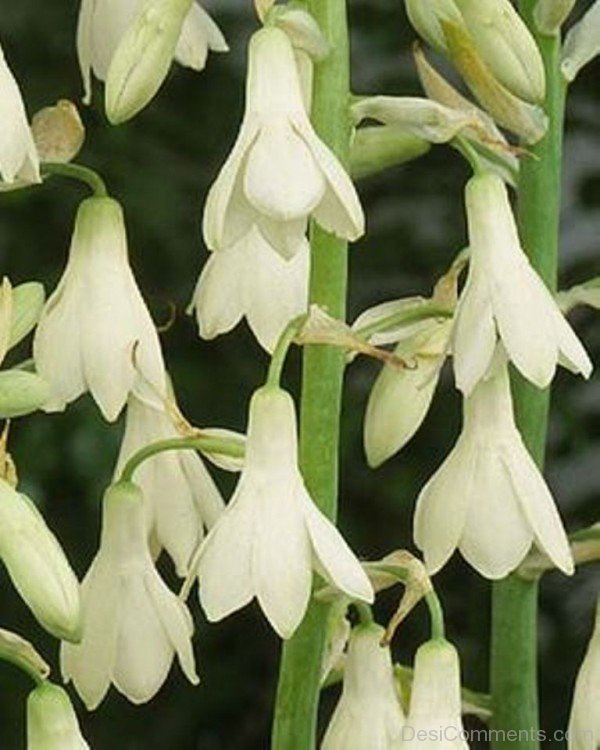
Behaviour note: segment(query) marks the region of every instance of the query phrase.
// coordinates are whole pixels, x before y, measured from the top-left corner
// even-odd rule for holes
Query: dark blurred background
[[[94,107],[82,111],[89,134],[79,161],[100,170],[127,213],[133,267],[157,323],[165,321],[174,302],[179,314],[162,341],[182,407],[193,423],[244,429],[247,398],[264,376],[266,358],[244,326],[214,342],[202,342],[184,311],[206,254],[199,234],[203,200],[235,137],[242,109],[245,45],[255,25],[250,0],[213,0],[208,3],[232,47],[230,55],[213,55],[202,75],[176,68],[155,103],[125,127],[111,128],[102,115],[100,87],[95,90]],[[217,626],[207,626],[192,596],[197,625],[196,650],[203,685],[193,689],[175,668],[160,695],[146,707],[134,708],[113,690],[97,711],[87,715],[76,698],[88,741],[94,749],[255,750],[267,747],[280,644],[254,605]],[[417,162],[364,181],[359,188],[368,215],[369,233],[351,252],[350,317],[378,301],[427,292],[466,238],[461,193],[468,171],[455,152],[438,147]],[[417,492],[453,445],[460,425],[460,403],[447,372],[424,427],[403,453],[375,472],[366,468],[361,441],[363,410],[378,365],[359,361],[348,368],[343,425],[341,526],[356,552],[372,560],[396,548],[411,547],[411,517]],[[20,470],[21,488],[33,496],[60,539],[79,576],[85,574],[98,542],[100,499],[116,459],[122,426],[107,426],[87,396],[59,416],[34,416],[13,424],[11,448]],[[566,286],[600,274],[600,63],[586,68],[572,89],[568,108],[561,283]],[[80,99],[81,87],[74,46],[78,3],[22,0],[2,8],[0,39],[32,113],[60,98]],[[600,380],[585,383],[561,372],[555,386],[548,456],[548,476],[570,531],[597,521],[600,486]],[[55,180],[40,188],[0,197],[0,262],[14,284],[36,278],[52,291],[64,265],[75,210],[85,191],[78,184]],[[573,683],[590,632],[599,571],[589,566],[569,581],[556,573],[544,577],[539,615],[542,724],[547,731],[565,726]],[[409,52],[412,36],[400,0],[350,0],[354,88],[361,93],[418,94],[418,87]],[[465,682],[474,689],[487,689],[490,586],[456,558],[436,579],[447,614],[450,635],[461,651]],[[28,681],[9,667],[0,665],[0,749],[24,748],[24,704]],[[14,592],[4,571],[0,571],[0,626],[25,633],[56,666],[57,645],[38,626]],[[403,627],[395,643],[396,657],[407,664],[426,632],[425,614],[418,612]],[[600,327],[596,313],[580,310],[573,320],[597,364],[600,360]],[[383,597],[377,613],[383,622],[395,604],[396,593]],[[324,721],[337,694],[331,689],[323,700]],[[297,383],[298,357],[291,366],[290,384]],[[216,478],[228,494],[231,479],[220,474]]]

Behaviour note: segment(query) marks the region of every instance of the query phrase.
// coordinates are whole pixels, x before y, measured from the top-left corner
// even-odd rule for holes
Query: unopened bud
[[[28,750],[89,750],[89,746],[82,736],[76,715],[67,694],[61,687],[45,682],[40,685],[30,693],[27,702],[27,744]]]
[[[536,143],[544,136],[547,128],[547,118],[542,108],[519,99],[501,84],[481,57],[470,34],[465,32],[461,25],[443,24],[449,50],[449,54],[454,64],[473,93],[482,105],[498,124],[519,135],[528,144]]]
[[[44,287],[39,282],[27,282],[12,289],[12,309],[9,348],[14,347],[32,331],[39,321],[45,301]]]
[[[56,538],[46,525],[40,513],[29,499],[15,490],[5,480],[0,480],[0,555],[18,592],[43,627],[58,638],[75,641],[80,637],[81,617],[78,582]]]
[[[509,91],[517,97],[531,103],[542,103],[545,95],[545,71],[541,54],[531,33],[510,0],[455,0],[475,45],[481,57],[497,80]]]
[[[307,11],[301,8],[286,6],[276,6],[277,13],[274,18],[275,25],[285,31],[295,48],[300,49],[310,55],[313,60],[320,61],[328,55],[330,47],[324,35],[314,17]]]
[[[112,124],[120,124],[130,119],[147,105],[157,92],[168,74],[182,29],[193,0],[153,0],[147,2],[120,42],[107,72],[105,97],[107,117]]]
[[[67,100],[59,100],[56,105],[42,109],[33,117],[31,127],[40,160],[44,162],[65,163],[70,162],[79,152],[85,140],[85,130],[77,109],[73,103]]]
[[[365,127],[356,131],[352,141],[351,152],[351,171],[354,178],[359,179],[380,172],[387,168],[411,161],[427,153],[431,147],[430,141],[409,132],[401,126],[397,125]]]
[[[581,69],[600,53],[600,0],[596,0],[581,20],[570,29],[566,37],[563,49],[563,57],[561,67],[562,72],[567,81],[573,81]]]
[[[4,277],[0,286],[0,363],[2,362],[10,346],[13,301],[12,292],[12,287],[8,278]]]
[[[43,407],[51,396],[49,385],[40,377],[36,374],[22,370],[12,370],[0,371],[0,419],[9,419],[29,414]]]
[[[549,35],[556,35],[574,7],[576,0],[538,0],[534,10],[534,20],[538,29],[542,34]]]
[[[451,22],[455,24],[464,24],[462,15],[454,0],[405,0],[407,13],[412,25],[422,38],[440,52],[446,52],[447,44],[441,22]]]

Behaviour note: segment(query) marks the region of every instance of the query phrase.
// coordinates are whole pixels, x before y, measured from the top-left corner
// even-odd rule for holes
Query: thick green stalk
[[[339,434],[344,355],[340,349],[327,346],[307,346],[304,355],[301,418],[300,453],[301,469],[311,496],[326,515],[334,520],[337,510]],[[316,728],[327,609],[324,605],[312,603],[304,621],[294,636],[283,647],[272,738],[272,750],[312,750],[316,744]],[[351,124],[349,114],[349,62],[348,33],[345,0],[311,0],[308,5],[330,43],[331,51],[326,59],[316,67],[313,100],[313,122],[318,135],[337,155],[344,164],[348,163]],[[345,319],[347,277],[347,244],[313,225],[311,235],[311,259],[310,300],[328,309],[329,314]]]
[[[491,666],[491,683],[493,702],[493,723],[492,747],[496,750],[532,750],[538,747],[537,623],[538,583],[512,576],[494,585]],[[549,117],[549,129],[544,139],[533,148],[533,158],[522,159],[518,196],[518,208],[521,238],[531,262],[551,291],[556,289],[559,227],[561,196],[562,146],[564,119],[565,86],[560,71],[560,38],[536,35],[545,63],[547,78],[546,110]],[[550,390],[540,391],[515,373],[513,380],[513,389],[517,423],[529,450],[539,466],[543,467],[546,443]],[[532,16],[535,0],[520,0],[521,13],[534,31]],[[516,741],[507,734],[511,729],[521,733]]]

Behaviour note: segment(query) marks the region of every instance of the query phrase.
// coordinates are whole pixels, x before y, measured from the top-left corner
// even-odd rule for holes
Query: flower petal
[[[304,508],[304,515],[306,524],[319,570],[332,585],[352,598],[369,602],[375,600],[372,586],[360,563],[338,530],[323,514],[317,507],[307,493],[305,488],[302,486],[298,488]]]
[[[519,441],[507,455],[507,462],[510,467],[511,478],[521,503],[522,510],[534,532],[536,545],[568,576],[574,572],[573,558],[564,528],[554,500],[538,468],[519,437]]]
[[[467,561],[483,576],[490,579],[501,579],[514,570],[523,559],[531,546],[533,539],[533,533],[521,509],[519,498],[512,483],[510,473],[511,468],[505,464],[501,453],[495,445],[481,445],[477,455],[473,481],[476,492],[467,514],[465,526],[459,544],[459,549]]]
[[[190,308],[195,308],[201,338],[210,339],[233,329],[240,321],[244,312],[240,284],[248,272],[245,261],[245,255],[241,250],[240,243],[247,241],[243,238],[238,244],[228,249],[212,253],[204,267],[199,279]]]
[[[218,52],[226,52],[229,48],[222,33],[217,25],[210,16],[198,3],[194,1],[184,22],[175,53],[175,59],[182,65],[200,71],[205,67],[209,49]]]
[[[476,446],[463,434],[447,458],[421,491],[418,497],[414,518],[414,539],[417,546],[424,554],[426,567],[430,574],[435,574],[443,567],[457,547],[465,526],[470,507],[474,501],[475,486]]]

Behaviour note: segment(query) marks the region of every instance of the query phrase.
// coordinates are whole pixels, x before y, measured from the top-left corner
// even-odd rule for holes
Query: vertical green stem
[[[492,745],[495,750],[532,750],[538,747],[537,622],[538,584],[512,576],[494,585],[493,602],[491,668],[491,685],[494,711]],[[546,110],[549,117],[549,129],[544,139],[533,148],[534,158],[522,159],[518,196],[520,232],[524,247],[533,265],[551,290],[556,290],[559,227],[561,200],[562,147],[564,120],[565,86],[560,70],[560,39],[535,33],[532,16],[535,0],[521,0],[520,9],[526,21],[534,32],[544,59],[547,78]],[[517,423],[529,450],[539,466],[543,467],[546,443],[550,390],[541,391],[516,374],[512,377]],[[506,734],[512,730],[520,733],[517,740]]]
[[[337,511],[339,432],[344,356],[340,349],[324,346],[310,346],[305,349],[304,360],[301,417],[300,454],[301,467],[309,492],[324,513],[334,520]],[[313,602],[304,621],[292,639],[283,646],[272,739],[272,750],[312,750],[316,744],[316,731],[322,657],[325,641],[326,607]],[[349,114],[349,62],[348,33],[345,0],[310,0],[308,6],[331,44],[331,52],[323,62],[316,66],[313,99],[313,123],[319,136],[337,155],[344,164],[348,163],[351,124]],[[345,319],[347,276],[347,244],[313,225],[311,235],[311,262],[310,301],[326,307],[329,314]]]

